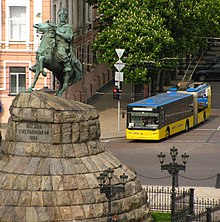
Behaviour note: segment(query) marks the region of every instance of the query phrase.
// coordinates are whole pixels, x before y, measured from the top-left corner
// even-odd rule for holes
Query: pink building
[[[90,98],[94,95],[96,91],[112,80],[114,74],[106,66],[95,62],[95,53],[92,52],[91,46],[96,34],[93,27],[97,21],[96,16],[96,10],[91,7],[83,0],[67,0],[63,1],[57,0],[0,0],[0,22],[1,26],[0,33],[0,100],[1,104],[0,121],[2,129],[6,126],[9,116],[9,108],[12,101],[18,93],[26,91],[30,87],[34,74],[29,69],[35,62],[35,53],[39,46],[40,42],[40,36],[32,26],[36,23],[40,23],[49,20],[53,22],[57,22],[57,12],[62,7],[68,8],[69,12],[69,23],[72,24],[75,33],[74,40],[74,46],[77,57],[82,61],[84,68],[84,72],[83,79],[79,82],[71,86],[63,95],[64,97],[87,103]],[[47,70],[48,75],[44,77],[41,75],[36,85],[36,89],[47,87],[53,90],[54,82],[52,74]]]

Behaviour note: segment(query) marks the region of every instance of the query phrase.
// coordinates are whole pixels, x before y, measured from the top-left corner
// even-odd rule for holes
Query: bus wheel
[[[185,127],[185,131],[186,133],[189,129],[189,121],[187,119]]]
[[[166,130],[165,138],[168,139],[170,136],[170,131],[168,127]]]

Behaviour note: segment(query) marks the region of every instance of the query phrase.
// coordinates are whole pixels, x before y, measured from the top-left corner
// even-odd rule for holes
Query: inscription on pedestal
[[[16,125],[16,139],[17,141],[26,142],[36,142],[45,143],[49,143],[51,142],[51,138],[50,125],[45,123],[37,123],[30,122],[26,123],[20,123]]]

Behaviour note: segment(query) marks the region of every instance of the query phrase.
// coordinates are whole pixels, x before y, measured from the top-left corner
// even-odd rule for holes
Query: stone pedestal
[[[99,139],[100,135],[100,126],[97,112],[94,107],[80,103],[75,101],[71,101],[42,92],[33,92],[31,93],[20,93],[13,101],[10,110],[11,116],[9,120],[5,139],[0,148],[0,221],[18,221],[35,222],[46,221],[78,221],[89,222],[96,221],[105,222],[107,215],[107,200],[104,194],[100,193],[98,182],[96,177],[102,172],[110,167],[114,169],[114,177],[112,181],[115,184],[119,183],[121,174],[125,172],[128,176],[128,181],[126,185],[126,192],[118,195],[112,200],[112,208],[113,214],[117,216],[121,222],[138,221],[148,221],[149,213],[146,194],[137,178],[135,173],[120,162],[112,153],[105,149]]]

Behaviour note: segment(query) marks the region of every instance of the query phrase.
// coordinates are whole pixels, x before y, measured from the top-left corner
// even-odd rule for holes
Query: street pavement
[[[120,102],[120,121],[118,121],[118,102],[113,99],[113,95],[112,90],[113,90],[113,86],[110,87],[103,92],[98,92],[98,96],[96,100],[91,103],[97,110],[99,114],[99,118],[101,130],[101,141],[106,142],[116,139],[125,138],[126,120],[126,105],[132,101],[131,94],[131,86],[128,84],[123,86],[122,98]],[[220,202],[220,190],[212,187],[179,187],[187,189],[190,188],[194,188],[195,197],[200,199],[203,198],[212,200],[214,199]],[[147,187],[147,184],[144,184],[143,187]],[[118,127],[118,122],[120,123],[120,127]],[[124,111],[124,119],[122,114]]]

